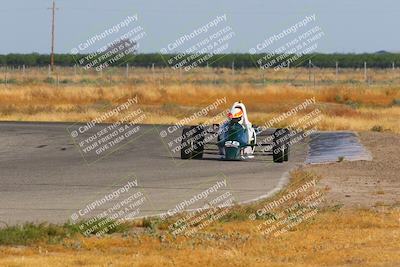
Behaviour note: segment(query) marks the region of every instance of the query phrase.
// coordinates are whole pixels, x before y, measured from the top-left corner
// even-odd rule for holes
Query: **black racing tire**
[[[181,159],[202,159],[204,150],[204,138],[205,132],[203,126],[200,125],[196,126],[184,127],[182,131],[181,150]]]
[[[284,160],[284,151],[282,151],[282,147],[275,147],[274,145],[273,152],[273,161],[276,163],[282,163]]]
[[[202,125],[199,125],[194,127],[195,129],[194,138],[195,140],[194,145],[195,147],[192,153],[192,158],[197,159],[202,159],[203,157],[204,147],[205,131]]]
[[[273,135],[274,135],[273,144],[273,161],[277,163],[281,163],[284,162],[284,157],[286,148],[286,144],[282,140],[283,133],[283,129],[276,129]]]
[[[285,131],[285,136],[286,134],[285,142],[284,140],[285,145],[284,156],[283,154],[284,161],[288,161],[289,160],[290,148],[290,131],[288,129],[284,129]]]
[[[288,161],[289,159],[289,157],[290,149],[288,145],[286,145],[286,148],[285,148],[283,157],[284,161]]]
[[[181,159],[190,159],[192,154],[190,150],[191,147],[190,136],[188,138],[188,134],[190,131],[191,127],[184,127],[182,131],[181,150],[180,148],[181,155]]]
[[[252,135],[253,140],[251,141],[250,142],[250,143],[253,153],[254,154],[256,146],[257,146],[256,135],[255,131],[253,137]]]

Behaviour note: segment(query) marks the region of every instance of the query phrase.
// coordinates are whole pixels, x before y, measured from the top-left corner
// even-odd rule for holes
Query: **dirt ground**
[[[369,150],[373,157],[373,161],[360,161],[350,162],[346,161],[328,164],[316,165],[310,165],[305,169],[314,171],[323,177],[319,183],[322,188],[327,189],[326,197],[328,205],[337,204],[343,204],[343,208],[347,209],[352,208],[362,208],[383,209],[387,206],[396,207],[400,207],[400,163],[400,136],[392,133],[370,132],[361,132],[359,135],[362,144]]]

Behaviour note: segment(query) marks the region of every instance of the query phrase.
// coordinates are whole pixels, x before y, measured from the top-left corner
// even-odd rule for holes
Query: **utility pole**
[[[364,79],[366,83],[367,81],[367,64],[368,63],[364,62]]]
[[[336,62],[336,68],[335,79],[336,83],[338,79],[338,66],[339,64],[337,60]]]
[[[57,10],[59,9],[55,7],[55,1],[53,0],[53,3],[51,8],[47,8],[52,10],[52,24],[51,41],[51,54],[50,59],[51,71],[55,70],[54,69],[54,45],[55,27],[55,10]]]

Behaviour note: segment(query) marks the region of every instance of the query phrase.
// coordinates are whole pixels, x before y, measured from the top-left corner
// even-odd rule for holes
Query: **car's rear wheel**
[[[204,143],[205,133],[204,129],[202,125],[199,125],[194,127],[195,131],[194,135],[195,137],[194,148],[192,154],[192,158],[197,159],[202,159],[203,157],[204,147]]]
[[[284,153],[283,157],[284,161],[288,161],[289,159],[289,153],[290,149],[288,145],[286,145],[284,152]]]
[[[290,131],[288,129],[284,129],[285,131],[285,137],[286,135],[285,139],[284,144],[285,142],[285,148],[283,158],[284,156],[284,161],[288,161],[289,160],[290,148]]]
[[[284,147],[281,146],[281,147],[274,146],[273,151],[273,161],[277,163],[282,163],[284,160]]]
[[[273,161],[279,163],[281,163],[285,161],[288,161],[289,155],[288,145],[289,131],[288,129],[278,129],[274,132],[274,136],[273,143],[274,143],[273,148]]]
[[[191,149],[190,151],[191,145],[190,140],[188,137],[191,127],[184,127],[182,133],[181,148],[180,153],[181,151],[181,159],[190,159],[191,155]]]

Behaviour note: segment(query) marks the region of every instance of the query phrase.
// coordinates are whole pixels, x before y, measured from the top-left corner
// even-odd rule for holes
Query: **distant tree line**
[[[337,61],[340,68],[362,68],[365,61],[368,67],[377,68],[390,68],[394,62],[396,67],[400,65],[400,53],[377,52],[379,53],[351,54],[327,54],[317,53],[304,55],[295,61],[291,62],[290,67],[298,66],[305,67],[309,66],[309,59],[314,66],[323,68],[330,67],[335,67]],[[260,54],[255,55],[245,54],[220,54],[212,56],[198,64],[199,66],[222,67],[231,68],[233,64],[236,69],[243,68],[258,67],[257,63],[257,59],[261,58],[266,55]],[[155,53],[153,54],[139,54],[128,56],[112,65],[124,65],[128,63],[130,66],[145,67],[150,67],[154,64],[155,67],[163,67],[168,66],[172,67],[173,64],[168,63],[168,60],[173,59],[176,55],[171,54],[165,55]],[[50,58],[48,54],[30,53],[32,54],[14,54],[0,55],[0,66],[47,66],[50,62]],[[88,55],[55,54],[55,64],[59,66],[70,66],[79,65],[79,59]],[[281,56],[279,55],[273,55],[273,58]]]

